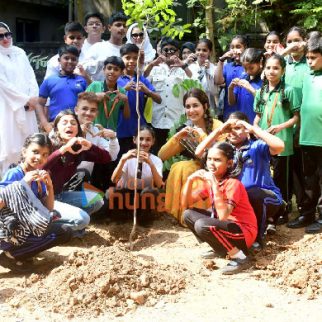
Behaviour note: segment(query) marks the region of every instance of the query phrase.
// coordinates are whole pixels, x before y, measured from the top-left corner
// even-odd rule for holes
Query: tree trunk
[[[214,34],[214,4],[215,0],[207,0],[207,3],[205,9],[206,29],[207,38],[212,41],[213,45],[213,49],[211,57],[211,60],[214,61],[216,60],[216,52]]]

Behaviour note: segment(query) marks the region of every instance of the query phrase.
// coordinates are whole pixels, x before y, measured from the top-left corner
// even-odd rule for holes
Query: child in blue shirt
[[[136,70],[139,53],[139,49],[137,45],[129,43],[121,46],[120,53],[125,66],[124,74],[119,77],[117,83],[119,87],[123,87],[127,92],[128,101],[130,110],[130,118],[125,118],[121,112],[119,115],[117,133],[121,149],[119,155],[121,156],[129,150],[133,148],[133,137],[136,134],[138,126],[138,118],[136,110],[136,85],[137,77]],[[151,97],[156,103],[161,103],[161,98],[159,94],[155,92],[154,86],[142,75],[139,76],[139,100],[140,122],[140,126],[143,126],[147,124],[144,115],[144,110],[147,98]]]
[[[53,211],[54,205],[54,193],[52,181],[48,172],[40,169],[50,153],[52,145],[50,140],[45,134],[37,133],[28,137],[25,142],[22,152],[23,161],[15,167],[8,170],[0,183],[0,190],[18,181],[19,181],[29,200],[20,200],[24,203],[23,208],[26,209],[26,201],[36,210],[47,223],[47,227],[44,227],[45,231],[42,233],[31,228],[35,221],[35,217],[24,218],[24,215],[15,215],[12,210],[4,200],[0,198],[0,217],[1,221],[0,248],[3,252],[0,256],[0,266],[16,271],[25,271],[32,269],[31,264],[25,261],[42,251],[68,241],[71,237],[71,230],[62,222],[57,221],[57,217]],[[9,212],[15,219],[15,225],[18,225],[19,231],[13,228],[12,221],[10,226],[5,218]],[[60,211],[70,211],[72,208],[66,209],[64,204],[61,204]],[[22,232],[25,237],[21,240]],[[9,199],[9,203],[14,201]]]
[[[270,160],[271,156],[276,155],[282,152],[284,148],[284,144],[282,140],[266,131],[262,130],[258,127],[250,125],[245,114],[240,112],[234,112],[224,124],[215,130],[205,139],[199,144],[196,150],[196,155],[200,157],[206,148],[212,145],[223,134],[227,134],[227,140],[235,147],[235,162],[240,163],[243,168],[238,178],[246,188],[250,202],[255,212],[258,223],[258,233],[254,247],[263,246],[263,240],[266,229],[268,233],[275,233],[276,229],[276,223],[279,216],[284,210],[285,207],[281,193],[279,189],[275,184],[271,176],[270,169]],[[254,140],[255,135],[259,140]]]
[[[245,37],[241,35],[236,35],[232,40],[230,46],[230,50],[220,57],[218,62],[217,69],[215,75],[215,83],[218,85],[225,85],[225,91],[223,111],[223,120],[226,121],[231,113],[237,110],[237,106],[233,105],[229,106],[228,101],[228,88],[232,80],[241,76],[244,71],[244,69],[240,62],[241,55],[247,47],[247,41]],[[224,62],[228,59],[232,60],[227,63]]]
[[[252,125],[256,115],[253,108],[254,98],[257,90],[261,88],[263,82],[261,78],[262,66],[264,57],[262,51],[254,48],[247,48],[241,56],[240,60],[245,71],[239,78],[234,78],[228,88],[228,102],[230,106],[237,106],[237,110],[246,114],[249,121]]]
[[[38,105],[36,109],[41,125],[48,134],[52,129],[50,122],[54,121],[55,117],[63,110],[70,109],[74,110],[75,105],[76,106],[78,94],[85,91],[87,85],[85,77],[74,74],[74,71],[78,63],[79,53],[78,48],[71,46],[64,46],[59,49],[59,60],[61,68],[60,74],[51,76],[44,80],[40,87],[39,94]],[[48,108],[48,116],[46,116],[45,109],[45,105],[49,97],[50,101]]]

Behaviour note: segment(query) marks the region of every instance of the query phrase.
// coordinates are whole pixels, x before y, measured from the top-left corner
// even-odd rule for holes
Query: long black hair
[[[212,132],[213,128],[213,118],[211,117],[209,100],[207,94],[202,90],[198,88],[193,88],[186,92],[183,98],[183,104],[185,107],[186,100],[190,97],[192,97],[198,99],[201,104],[203,105],[204,111],[205,124],[206,128],[206,132],[208,135]]]
[[[217,149],[221,151],[225,157],[229,160],[235,160],[235,149],[233,145],[227,142],[218,142],[208,150],[208,154],[213,149]],[[233,162],[233,166],[232,167],[228,169],[227,173],[225,175],[226,178],[234,178],[238,177],[242,170],[242,163],[238,162]]]
[[[266,103],[264,99],[263,98],[264,91],[267,90],[268,86],[268,81],[265,75],[264,78],[262,86],[260,90],[259,100],[257,101],[256,108],[257,112],[260,108],[260,105],[264,105]],[[278,86],[281,93],[280,100],[283,108],[286,104],[290,103],[289,102],[285,94],[285,82],[284,77],[282,77],[280,83],[276,86]],[[283,56],[275,53],[273,55],[266,60],[266,65],[269,60],[273,59],[278,60],[283,70],[285,70],[286,66],[286,62]]]

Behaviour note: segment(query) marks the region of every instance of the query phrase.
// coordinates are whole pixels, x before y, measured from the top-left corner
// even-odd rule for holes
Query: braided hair
[[[268,81],[265,74],[264,74],[264,78],[262,86],[260,90],[259,100],[257,102],[256,106],[256,110],[259,110],[260,105],[265,105],[266,101],[263,98],[264,91],[268,88]],[[284,77],[282,77],[279,84],[277,86],[279,87],[281,94],[280,99],[282,106],[282,107],[289,103],[289,101],[285,94],[285,82]],[[266,65],[268,61],[274,59],[278,61],[282,69],[285,70],[286,66],[286,63],[284,57],[278,54],[274,53],[273,55],[266,60]]]
[[[210,113],[210,109],[209,106],[210,106],[208,97],[206,93],[202,90],[198,88],[193,88],[186,92],[183,98],[183,103],[185,106],[186,101],[189,97],[193,97],[197,99],[203,105],[204,109],[204,115],[206,130],[207,135],[208,135],[212,132],[213,128],[213,119]]]

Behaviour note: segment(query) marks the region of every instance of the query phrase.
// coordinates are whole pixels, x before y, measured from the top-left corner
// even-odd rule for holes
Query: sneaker
[[[255,241],[252,245],[250,249],[250,251],[251,253],[256,254],[260,252],[263,248],[263,247],[259,242]]]
[[[3,251],[0,256],[0,266],[9,269],[14,272],[25,273],[31,272],[33,270],[32,261],[33,260],[23,261],[18,261],[12,258],[9,258]]]
[[[237,258],[232,259],[227,265],[227,266],[222,269],[222,274],[225,275],[230,275],[238,273],[242,271],[251,267],[251,263],[249,259],[246,257],[245,259],[241,259]]]
[[[274,235],[276,232],[276,225],[272,224],[268,224],[266,231],[266,233],[270,235]]]
[[[213,259],[219,256],[216,255],[216,252],[212,249],[208,249],[210,250],[205,251],[200,254],[200,257],[204,259]]]

